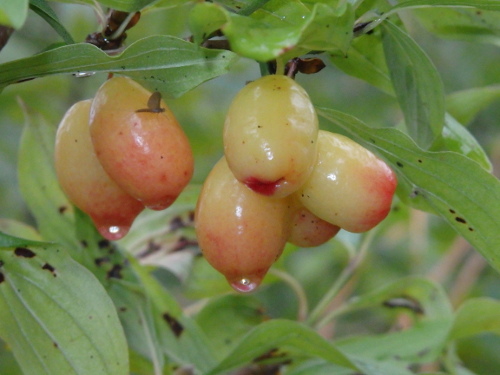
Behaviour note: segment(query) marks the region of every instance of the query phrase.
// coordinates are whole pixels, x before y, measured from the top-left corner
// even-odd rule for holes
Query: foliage
[[[497,109],[479,113],[500,99],[498,60],[500,5],[499,0],[225,0],[203,1],[175,0],[66,0],[50,3],[45,0],[0,1],[0,76],[2,121],[0,147],[7,150],[16,139],[3,138],[24,121],[17,160],[18,186],[8,188],[21,194],[30,215],[19,208],[14,218],[0,218],[0,345],[0,374],[21,374],[278,374],[297,375],[320,374],[498,374],[497,351],[482,351],[480,360],[464,354],[471,348],[487,346],[500,347],[500,309],[498,287],[500,264],[500,182],[494,175]],[[246,296],[232,294],[223,277],[206,264],[197,246],[192,215],[203,179],[221,154],[220,125],[232,97],[249,79],[289,68],[288,61],[310,63],[320,58],[327,66],[321,73],[296,77],[309,92],[321,118],[322,128],[345,134],[383,158],[397,173],[399,184],[391,215],[377,228],[360,236],[342,232],[327,244],[314,249],[299,249],[289,244],[258,292]],[[70,204],[57,183],[53,163],[55,125],[71,102],[94,92],[108,73],[127,75],[153,90],[160,91],[172,104],[194,147],[197,170],[193,182],[172,206],[163,212],[144,211],[125,238],[112,244],[99,236],[88,217]],[[493,61],[491,70],[483,67],[479,59],[468,60],[470,73],[479,77],[476,86],[451,85],[449,76],[433,57],[424,35],[455,40],[443,43],[469,43],[461,51],[484,44],[484,59]],[[82,27],[90,36],[94,12],[100,22],[97,33],[105,33],[107,7],[126,12],[140,11],[142,19],[128,31],[130,43],[110,49],[82,41]],[[20,55],[9,50],[14,43],[20,45],[38,37],[36,50]],[[30,34],[34,23],[51,29],[50,37]],[[105,43],[124,34],[121,28],[104,37]],[[458,81],[467,72],[452,70]],[[353,103],[343,107],[340,96]]]

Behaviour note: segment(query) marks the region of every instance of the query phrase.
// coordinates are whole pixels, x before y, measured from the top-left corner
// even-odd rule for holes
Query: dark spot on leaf
[[[1,259],[0,261],[0,266],[1,268],[4,264],[4,263]]]
[[[55,342],[53,342],[53,344],[54,348],[58,349],[58,344]]]
[[[14,253],[18,256],[28,258],[32,258],[36,256],[36,254],[31,250],[27,248],[19,247],[15,249]]]
[[[168,313],[164,313],[162,316],[163,318],[169,326],[172,331],[176,337],[180,337],[184,329],[184,327],[180,324],[178,320],[173,317]]]
[[[127,311],[127,307],[120,307],[119,310],[121,312],[126,312]]]
[[[98,246],[100,249],[109,248],[110,246],[110,241],[106,239],[103,239],[98,242]]]
[[[82,246],[82,247],[87,248],[88,246],[88,244],[86,240],[81,240],[80,243]]]
[[[101,258],[96,258],[95,261],[94,261],[97,266],[101,266],[105,263],[109,263],[110,261],[111,260],[107,257],[99,257]]]
[[[176,231],[176,230],[184,228],[186,226],[180,216],[177,216],[173,218],[170,223],[170,231]]]
[[[424,310],[419,302],[411,297],[407,296],[402,296],[400,297],[392,298],[383,302],[383,306],[390,308],[403,308],[408,309],[418,314],[423,314]]]
[[[3,274],[3,273],[0,272],[0,285],[3,281],[4,283],[5,278]]]
[[[55,268],[51,265],[49,263],[45,263],[42,267],[43,270],[46,270],[52,273],[52,274],[55,278],[57,276],[55,272]]]
[[[467,229],[472,232],[474,231],[474,228],[470,227]]]
[[[428,348],[426,348],[422,350],[417,353],[418,358],[419,357],[423,357],[429,353],[430,351],[430,349]]]
[[[449,211],[451,214],[455,214],[457,212],[455,210],[451,209],[449,209]]]
[[[255,362],[260,362],[272,359],[281,358],[285,357],[288,355],[284,352],[280,352],[278,348],[272,348],[267,352],[253,359],[252,362],[257,363]]]
[[[424,162],[420,159],[418,159],[418,162],[420,163]]]
[[[62,214],[69,208],[66,206],[60,206],[58,209],[59,213]]]
[[[398,161],[397,163],[396,161],[396,165],[399,167],[403,167],[403,164],[402,163]]]
[[[121,265],[117,264],[115,264],[107,273],[107,277],[110,278],[115,278],[120,279],[124,276],[121,275],[121,272],[123,268]]]
[[[465,224],[467,223],[465,219],[461,217],[458,217],[458,215],[455,219],[457,222]]]

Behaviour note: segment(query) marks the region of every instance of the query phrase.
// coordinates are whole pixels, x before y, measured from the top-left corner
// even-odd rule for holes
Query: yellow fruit
[[[315,110],[305,90],[291,78],[281,75],[273,75],[263,77],[250,83],[241,90],[232,102],[225,120],[223,136],[225,155],[230,168],[237,179],[260,194],[277,197],[284,197],[295,191],[305,182],[315,164],[318,122]]]

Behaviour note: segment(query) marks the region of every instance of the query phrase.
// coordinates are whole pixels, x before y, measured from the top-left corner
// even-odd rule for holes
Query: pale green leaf
[[[383,45],[388,68],[398,101],[403,112],[406,126],[410,135],[422,147],[427,149],[441,132],[444,124],[445,107],[444,98],[444,90],[440,75],[429,58],[413,39],[392,23],[387,22],[383,24]]]
[[[486,170],[490,172],[492,171],[492,165],[486,153],[476,139],[466,128],[447,113],[445,117],[445,125],[443,128],[442,134],[433,145],[431,149],[433,151],[442,151],[447,150],[459,153],[477,162]]]
[[[447,96],[446,101],[447,110],[462,124],[467,125],[480,111],[484,109],[492,103],[500,100],[500,85],[493,85],[491,86],[479,87],[455,92]]]
[[[204,375],[211,375],[222,374],[232,369],[257,361],[259,357],[271,352],[282,360],[287,359],[291,352],[302,356],[315,357],[322,358],[330,362],[346,368],[356,369],[352,362],[341,352],[330,343],[314,331],[297,322],[284,320],[275,319],[263,323],[257,326],[245,335],[229,354],[214,368]],[[374,372],[367,372],[366,374],[372,375]]]
[[[405,134],[395,129],[385,128],[372,129],[352,116],[326,108],[318,108],[318,113],[341,129],[357,142],[370,149],[386,160],[397,173],[399,184],[407,196],[399,195],[410,204],[423,204],[429,206],[479,251],[497,271],[500,271],[500,232],[497,227],[500,222],[500,181],[482,168],[479,164],[459,154],[451,152],[428,152],[421,149]]]
[[[200,48],[193,44],[171,36],[150,36],[131,44],[127,49],[117,56],[110,56],[93,45],[85,43],[74,44],[57,48],[26,58],[6,63],[0,65],[0,86],[12,83],[20,80],[45,76],[54,74],[69,73],[77,74],[103,71],[126,75],[140,82],[150,89],[174,96],[179,96],[206,81],[225,73],[236,57],[231,51],[212,50]]]
[[[25,374],[50,375],[121,375],[128,375],[128,351],[126,341],[114,305],[97,279],[87,270],[69,257],[65,251],[54,246],[31,247],[19,247],[0,253],[0,336],[9,344],[20,366]]]
[[[44,239],[57,242],[70,248],[79,247],[74,235],[73,218],[73,208],[60,188],[57,180],[53,161],[56,126],[48,124],[44,118],[23,105],[25,114],[25,120],[26,124],[22,136],[19,151],[18,168],[19,189],[32,214],[37,221],[38,229]]]
[[[55,12],[50,7],[45,0],[30,0],[30,8],[39,15],[46,20],[46,21],[62,38],[66,44],[70,44],[74,43],[74,40],[66,29],[60,22]]]
[[[22,27],[26,19],[28,10],[28,0],[0,0],[0,25],[4,26],[13,27],[14,29],[18,29]]]
[[[102,4],[102,6],[122,11],[128,12],[132,12],[139,11],[158,0],[98,0],[98,3]],[[51,0],[66,3],[80,3],[90,5],[92,6],[95,5],[95,0]]]
[[[486,332],[494,333],[500,336],[500,301],[485,297],[483,298],[477,298],[468,300],[464,302],[457,312],[452,331],[451,331],[449,339],[454,340],[460,339]]]

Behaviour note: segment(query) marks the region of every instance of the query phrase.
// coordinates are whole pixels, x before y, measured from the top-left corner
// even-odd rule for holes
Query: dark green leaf
[[[49,375],[92,374],[113,375],[128,374],[128,350],[123,330],[119,322],[115,307],[99,282],[90,272],[70,258],[66,252],[56,247],[35,247],[31,246],[4,251],[0,255],[1,272],[0,292],[0,336],[8,343],[25,374]]]
[[[495,10],[500,10],[500,3],[496,0],[403,0],[393,7],[393,10],[414,7],[439,6],[467,7],[475,7],[484,9]]]
[[[74,41],[70,34],[60,22],[57,16],[50,6],[47,4],[45,0],[30,0],[30,8],[36,13],[46,20],[46,21],[62,38],[66,44],[73,44]]]
[[[211,50],[200,48],[193,44],[171,36],[150,36],[132,44],[118,56],[111,56],[92,45],[84,43],[74,44],[61,47],[29,57],[0,65],[0,86],[12,83],[20,80],[62,73],[91,73],[100,71],[117,73],[127,75],[143,84],[152,90],[175,96],[179,96],[206,81],[225,73],[231,63],[235,60],[236,56],[229,51]]]
[[[18,29],[22,27],[26,19],[28,10],[28,0],[20,0],[12,1],[9,0],[5,1],[0,1],[0,25],[4,26],[13,27],[14,29]]]
[[[410,135],[422,148],[428,148],[441,133],[444,123],[445,106],[444,101],[444,88],[438,72],[428,57],[411,37],[392,23],[387,22],[383,24],[383,42],[386,59],[394,89],[405,119],[405,123]]]
[[[8,249],[14,247],[38,246],[44,245],[48,245],[48,243],[44,243],[40,241],[36,241],[29,239],[19,237],[7,234],[3,232],[0,232],[0,250]]]
[[[490,263],[496,270],[500,271],[500,232],[497,227],[500,220],[500,181],[482,168],[479,164],[461,155],[451,152],[428,152],[421,149],[405,134],[395,129],[372,129],[352,116],[330,109],[318,108],[318,113],[339,127],[360,144],[370,149],[387,161],[397,173],[400,184],[407,195],[405,200],[411,204],[421,204],[428,205],[474,246]]]
[[[466,125],[482,110],[495,101],[500,100],[500,85],[489,86],[481,87],[455,92],[449,95],[446,99],[447,110],[462,124]]]

